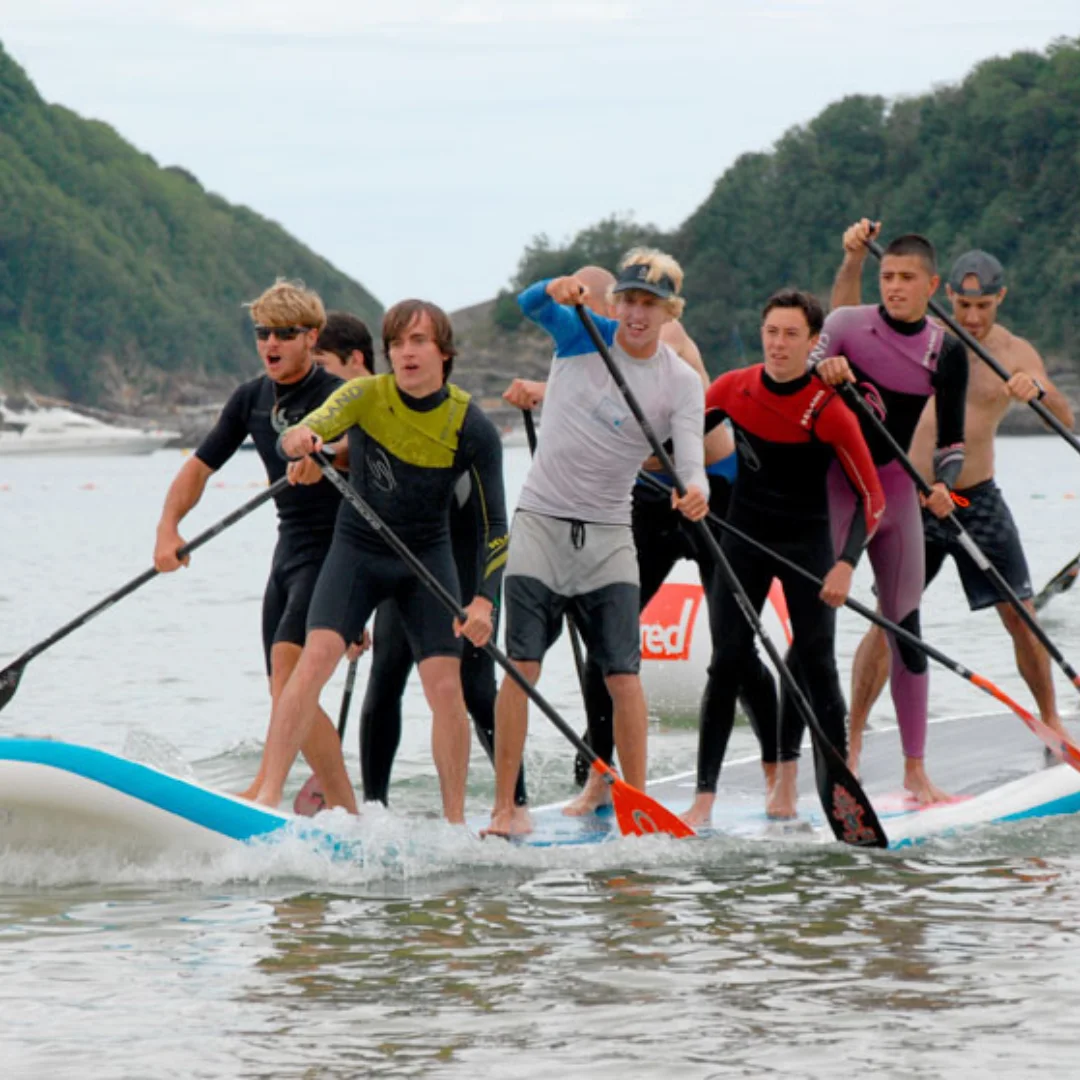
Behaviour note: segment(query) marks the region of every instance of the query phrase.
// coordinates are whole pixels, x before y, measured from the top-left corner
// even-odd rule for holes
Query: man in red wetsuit
[[[846,746],[845,711],[834,654],[835,611],[847,597],[854,567],[884,511],[884,495],[857,420],[832,390],[807,370],[807,362],[825,320],[820,303],[809,293],[787,288],[773,295],[764,306],[762,329],[764,364],[725,373],[712,384],[706,396],[706,407],[717,409],[732,421],[740,461],[728,516],[730,523],[825,580],[821,591],[738,538],[725,533],[721,546],[755,609],[761,611],[774,575],[783,583],[793,630],[792,655],[819,723],[841,756]],[[733,725],[739,674],[753,650],[753,632],[718,571],[709,583],[713,653],[701,713],[696,799],[685,817],[695,827],[709,824],[720,768]],[[787,708],[782,713],[778,777],[767,799],[766,813],[777,818],[795,817],[797,764],[802,725]],[[841,552],[835,558],[830,533],[826,477],[833,460],[839,460],[863,508],[854,516]]]

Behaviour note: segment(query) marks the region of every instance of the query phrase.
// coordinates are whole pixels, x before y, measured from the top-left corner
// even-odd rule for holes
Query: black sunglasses
[[[300,326],[289,326],[283,327],[256,325],[253,330],[258,341],[268,341],[272,333],[280,341],[292,341],[298,336],[308,332],[312,328]]]

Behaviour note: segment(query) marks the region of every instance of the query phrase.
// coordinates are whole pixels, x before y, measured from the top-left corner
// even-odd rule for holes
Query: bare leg
[[[767,799],[771,795],[777,779],[778,762],[766,762],[762,761],[762,766],[765,782]]]
[[[647,777],[647,706],[639,675],[634,674],[607,675],[605,682],[612,699],[615,746],[623,778],[633,787],[644,790]],[[563,809],[567,815],[579,815],[591,812],[609,799],[608,783],[594,770],[590,770],[589,777],[580,796]]]
[[[432,715],[432,752],[439,779],[444,815],[451,824],[463,824],[465,820],[465,798],[471,735],[469,721],[461,686],[459,658],[450,656],[433,656],[418,663],[418,671]]]
[[[997,610],[1003,623],[1013,640],[1018,670],[1029,687],[1036,701],[1042,721],[1061,735],[1068,736],[1058,713],[1050,660],[1050,656],[1010,604],[997,604]],[[1034,615],[1034,608],[1031,601],[1024,601],[1025,608]]]
[[[495,714],[495,802],[489,826],[482,835],[513,835],[531,830],[531,822],[521,820],[521,815],[515,815],[514,796],[516,780],[523,756],[528,720],[528,696],[508,675],[504,675],[496,701]],[[541,670],[541,663],[533,661],[518,661],[514,664],[531,685],[535,685]]]
[[[263,779],[254,799],[261,804],[276,808],[280,802],[284,785],[297,753],[310,734],[319,710],[319,694],[332,674],[345,650],[344,640],[338,633],[328,630],[313,630],[309,635],[300,657],[272,709],[270,728],[260,770]]]
[[[881,693],[889,676],[890,661],[888,643],[884,631],[873,624],[861,640],[856,650],[852,669],[848,766],[852,773],[857,774],[862,745],[863,735],[870,712]]]
[[[302,745],[301,751],[306,761],[318,779],[322,796],[327,808],[342,806],[351,813],[357,813],[355,794],[347,775],[336,727],[320,705],[311,732]],[[282,642],[273,646],[271,653],[271,672],[270,685],[272,704],[276,702],[303,652],[299,645]],[[265,773],[263,761],[258,774],[248,789],[241,793],[242,798],[254,799],[262,784]]]
[[[797,789],[798,761],[786,761],[778,763],[776,782],[769,794],[766,803],[766,813],[769,818],[783,820],[793,819],[797,817]]]

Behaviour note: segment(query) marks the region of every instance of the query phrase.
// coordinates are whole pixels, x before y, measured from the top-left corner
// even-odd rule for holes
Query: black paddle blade
[[[820,744],[820,740],[814,738],[814,756],[817,787],[825,815],[837,839],[849,845],[882,848],[888,847],[886,835],[869,800],[840,757],[831,746],[826,751]]]
[[[0,675],[0,711],[4,708],[13,697],[18,687],[24,668],[20,666],[6,668]]]
[[[1070,563],[1055,575],[1044,587],[1034,599],[1033,603],[1037,612],[1054,596],[1068,591],[1074,584],[1080,572],[1080,558]]]
[[[591,768],[591,761],[579,750],[575,756],[574,767],[574,782],[578,788],[584,788]],[[586,730],[581,736],[584,743],[591,748],[590,733]]]

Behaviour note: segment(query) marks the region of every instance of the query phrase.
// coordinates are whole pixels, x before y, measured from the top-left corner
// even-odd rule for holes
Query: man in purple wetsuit
[[[940,519],[952,512],[951,490],[964,464],[964,424],[968,369],[966,352],[958,339],[927,319],[928,303],[939,285],[934,248],[923,236],[908,233],[890,242],[881,261],[879,280],[882,304],[839,308],[829,315],[811,360],[823,381],[832,385],[849,380],[870,403],[888,431],[906,454],[927,399],[934,396],[937,428],[932,494],[924,500],[876,427],[860,414],[860,421],[885,493],[887,511],[868,549],[882,614],[915,634],[920,634],[919,606],[925,578],[923,529],[919,503]],[[947,797],[930,781],[924,763],[928,710],[928,675],[926,654],[889,636],[892,659],[891,689],[905,758],[904,786],[919,803],[927,804]],[[840,546],[856,507],[855,499],[842,474],[834,467],[830,475],[830,508],[834,545]]]

